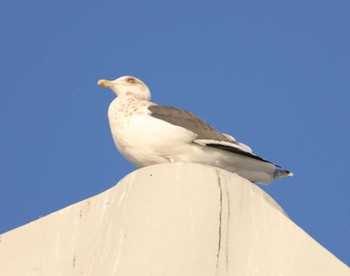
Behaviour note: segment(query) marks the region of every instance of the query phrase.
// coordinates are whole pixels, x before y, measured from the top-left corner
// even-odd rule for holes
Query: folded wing
[[[198,135],[193,142],[203,146],[207,146],[231,152],[237,154],[252,158],[261,161],[270,162],[256,155],[252,152],[251,148],[244,144],[238,142],[231,136],[220,132],[215,129],[206,122],[197,116],[192,113],[185,110],[179,109],[174,107],[168,106],[153,105],[148,108],[152,112],[151,116],[165,121],[174,125],[182,127]]]

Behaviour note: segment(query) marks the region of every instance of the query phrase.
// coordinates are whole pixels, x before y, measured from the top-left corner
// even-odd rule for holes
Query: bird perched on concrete
[[[235,140],[232,136],[219,132],[199,117],[187,111],[169,106],[158,105],[152,102],[150,90],[144,82],[132,76],[124,76],[112,81],[106,80],[99,80],[98,85],[109,88],[116,94],[117,98],[113,100],[108,109],[108,116],[114,143],[122,155],[132,163],[139,167],[162,163],[187,162],[206,164],[224,169],[235,173],[253,182],[268,184],[274,179],[292,176],[292,173],[254,154],[250,147]]]

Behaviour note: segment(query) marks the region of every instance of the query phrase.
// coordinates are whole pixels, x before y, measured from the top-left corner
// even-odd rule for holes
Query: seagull
[[[131,76],[124,76],[111,81],[103,79],[98,81],[98,85],[109,88],[116,94],[117,98],[113,100],[108,109],[108,117],[113,140],[118,150],[125,158],[138,167],[143,167],[156,164],[181,162],[186,163],[199,163],[221,168],[236,173],[252,182],[265,184],[269,184],[272,180],[279,178],[290,177],[293,173],[256,155],[249,146],[239,142],[231,136],[220,132],[199,117],[190,112],[175,107],[159,105],[151,101],[151,92],[147,85],[138,78]]]

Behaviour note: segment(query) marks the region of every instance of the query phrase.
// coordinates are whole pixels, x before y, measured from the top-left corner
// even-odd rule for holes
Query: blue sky
[[[286,211],[293,221],[344,262],[350,265],[350,200],[349,126],[350,110],[350,22],[348,1],[186,1],[65,1],[16,1],[2,0],[0,6],[0,30],[1,34],[0,69],[1,90],[0,95],[0,211],[0,234],[108,189],[134,169],[115,149],[110,133],[107,116],[107,107],[114,97],[113,93],[96,85],[99,78],[113,79],[123,75],[133,75],[145,81],[151,89],[154,102],[180,107],[194,112],[222,131],[251,146],[257,154],[293,171],[296,177],[276,181],[265,189]]]

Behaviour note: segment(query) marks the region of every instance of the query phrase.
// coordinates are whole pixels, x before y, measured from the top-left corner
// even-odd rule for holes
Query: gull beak
[[[99,80],[97,84],[102,87],[107,86],[109,86],[110,81],[102,79],[103,80]]]

